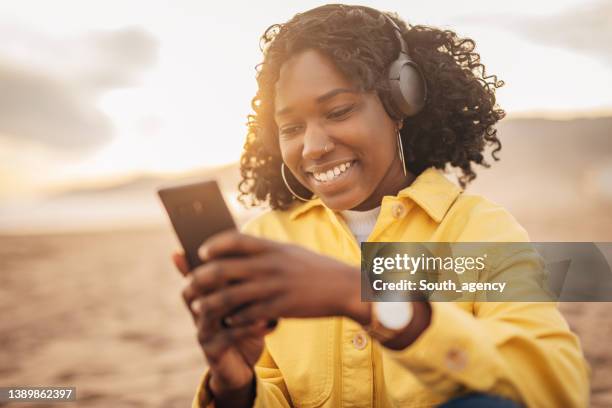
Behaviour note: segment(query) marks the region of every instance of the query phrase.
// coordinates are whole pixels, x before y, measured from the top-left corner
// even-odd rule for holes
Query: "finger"
[[[223,353],[228,347],[235,346],[237,342],[250,338],[255,340],[259,337],[262,337],[275,330],[276,325],[270,325],[265,321],[254,322],[248,325],[239,327],[225,328],[220,327],[217,320],[211,320],[209,317],[205,316],[198,319],[196,323],[198,340],[208,360],[212,367],[218,362]]]
[[[221,352],[227,345],[231,345],[242,338],[248,336],[260,335],[270,330],[264,321],[256,322],[238,327],[230,327],[224,328],[219,324],[220,320],[207,313],[202,313],[197,316],[196,324],[198,335],[198,340],[202,347],[206,347],[210,350]]]
[[[260,276],[265,270],[270,268],[269,262],[265,259],[261,257],[250,257],[246,258],[229,258],[212,260],[200,266],[193,271],[193,277],[192,284],[195,290],[204,295],[211,293],[229,284],[255,277]]]
[[[242,284],[231,285],[213,293],[206,297],[206,313],[215,318],[221,319],[235,312],[239,307],[253,303],[261,302],[266,299],[275,298],[280,291],[279,284],[273,282],[250,282]],[[251,323],[251,321],[241,322],[236,322],[231,318],[227,322],[230,326],[243,325],[247,323]]]
[[[225,230],[208,238],[199,249],[198,254],[203,261],[225,256],[235,255],[244,255],[255,254],[268,251],[277,246],[276,242],[240,233],[234,230]]]
[[[262,301],[251,304],[228,316],[228,320],[231,322],[232,326],[242,326],[250,324],[253,322],[260,321],[272,322],[281,317],[284,305],[284,300],[281,296],[276,298]]]
[[[239,322],[233,321],[233,315],[225,316],[222,320],[222,326],[226,328],[231,327],[243,327],[248,326],[257,322],[257,321]],[[257,320],[266,323],[267,328],[273,329],[278,325],[278,319],[270,319],[268,320]]]
[[[265,322],[257,322],[250,325],[236,328],[223,329],[210,336],[205,336],[198,335],[198,339],[210,365],[214,368],[227,348],[231,347],[241,340],[251,337],[261,337],[272,331],[266,326]]]
[[[172,258],[173,262],[176,267],[181,273],[183,276],[187,276],[190,270],[189,266],[185,257],[184,252],[180,251],[177,251],[172,254]]]
[[[237,324],[237,323],[233,321],[231,316],[226,315],[226,316],[221,319],[221,323],[222,327],[226,328],[235,327],[243,327],[254,323],[256,322],[248,322],[244,324]],[[237,307],[239,308],[235,310],[240,310],[241,308],[242,307]]]
[[[214,317],[209,314],[206,302],[206,298],[202,297],[198,297],[193,303],[194,305],[195,325],[199,334],[201,337],[200,341],[209,341],[220,332],[223,328],[220,323],[220,319]]]
[[[181,293],[183,300],[187,308],[190,312],[192,314],[192,318],[195,320],[202,306],[200,305],[201,301],[196,302],[196,299],[199,295],[198,291],[195,289],[191,283],[192,279],[188,284],[184,286]],[[195,312],[197,309],[198,313]]]
[[[193,277],[186,286],[182,289],[182,297],[187,308],[189,309],[193,319],[195,319],[199,309],[204,305],[194,305],[193,302],[199,296],[206,296],[222,288],[230,285],[225,284],[231,283],[239,278],[245,278],[247,273],[253,276],[257,276],[265,270],[268,264],[265,258],[253,257],[255,258],[233,259],[229,259],[212,261],[195,269],[191,274]],[[220,318],[224,316],[223,315],[214,315]],[[200,300],[203,302],[204,298]]]
[[[245,326],[229,328],[222,330],[221,335],[222,339],[227,342],[235,342],[242,339],[246,337],[256,336],[266,332],[268,328],[265,321],[258,321]]]
[[[231,327],[235,327],[225,322],[226,317],[220,317],[224,314],[221,312],[212,313],[210,305],[210,297],[202,296],[198,296],[191,302],[190,307],[193,317],[196,322],[196,326],[203,332],[215,332],[221,329],[226,329]],[[240,326],[242,327],[250,325],[251,323]]]

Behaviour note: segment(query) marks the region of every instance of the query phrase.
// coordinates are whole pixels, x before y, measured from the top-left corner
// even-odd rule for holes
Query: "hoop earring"
[[[298,199],[305,202],[311,201],[313,199],[306,199],[297,194],[290,186],[286,178],[285,171],[285,166],[283,161],[281,164],[281,175],[285,185],[290,192],[294,196]]]
[[[399,158],[402,164],[403,171],[405,176],[407,176],[407,170],[404,156],[402,140],[401,141],[401,136],[400,129],[398,129],[397,132],[397,138],[398,150]]]

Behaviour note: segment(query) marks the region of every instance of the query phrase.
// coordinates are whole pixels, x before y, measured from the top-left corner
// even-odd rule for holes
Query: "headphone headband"
[[[406,44],[404,40],[401,35],[401,30],[394,20],[389,16],[383,12],[379,13],[391,24],[394,29],[394,34],[398,40],[398,41],[400,45],[401,53],[408,55],[408,52]]]

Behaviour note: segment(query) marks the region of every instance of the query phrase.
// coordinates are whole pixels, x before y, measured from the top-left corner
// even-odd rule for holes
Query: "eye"
[[[355,105],[352,105],[348,106],[333,110],[329,113],[327,114],[327,118],[329,119],[336,120],[343,119],[353,110],[354,106]]]
[[[301,127],[300,125],[288,125],[283,127],[282,127],[279,132],[281,136],[291,136],[298,133],[300,131]]]

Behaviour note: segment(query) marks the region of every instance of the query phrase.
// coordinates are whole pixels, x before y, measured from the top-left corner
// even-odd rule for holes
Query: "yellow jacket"
[[[367,335],[358,323],[343,317],[308,319],[281,319],[276,330],[265,337],[265,349],[256,366],[256,407],[431,407],[468,391],[484,392],[507,397],[531,407],[584,407],[588,405],[590,370],[583,357],[578,338],[572,333],[554,303],[448,302],[432,302],[432,323],[412,345],[400,352],[387,349]],[[464,242],[475,241],[498,242],[528,242],[528,234],[509,213],[501,207],[479,196],[463,194],[460,188],[446,179],[438,170],[431,168],[422,173],[412,184],[394,196],[384,196],[376,225],[367,241],[398,242]],[[260,237],[299,244],[319,253],[331,256],[356,266],[360,264],[360,248],[343,219],[317,199],[295,205],[286,211],[269,211],[247,223],[242,231]],[[198,399],[203,396],[206,405],[214,406],[203,384],[208,379],[205,371],[192,405],[199,408]]]

